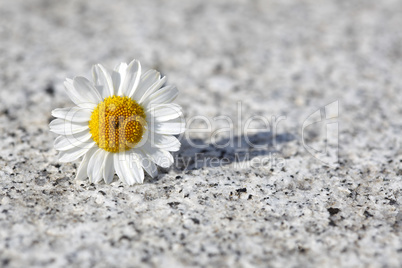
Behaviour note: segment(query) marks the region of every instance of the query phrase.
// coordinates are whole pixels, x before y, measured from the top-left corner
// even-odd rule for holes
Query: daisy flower
[[[55,119],[49,125],[52,132],[61,135],[56,138],[54,146],[56,150],[60,151],[58,159],[62,162],[71,162],[83,157],[76,173],[76,180],[83,180],[89,178],[90,182],[96,183],[101,182],[112,183],[115,172],[121,181],[129,185],[144,182],[144,171],[152,177],[157,175],[157,165],[167,169],[173,162],[173,157],[170,152],[178,151],[180,147],[180,142],[174,135],[184,133],[185,126],[180,105],[171,103],[178,95],[177,89],[173,86],[164,86],[167,77],[161,77],[159,72],[152,70],[142,73],[140,61],[134,60],[130,64],[121,63],[111,71],[99,64],[93,66],[93,83],[83,77],[78,76],[73,79],[66,79],[64,84],[68,95],[75,105],[74,107],[56,109],[51,112]]]

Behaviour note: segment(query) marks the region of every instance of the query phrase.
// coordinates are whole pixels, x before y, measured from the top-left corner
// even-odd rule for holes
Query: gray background
[[[326,267],[333,266],[356,267],[399,267],[402,261],[402,215],[400,211],[402,200],[402,151],[401,147],[402,119],[402,1],[78,1],[77,1],[0,1],[0,267],[45,266],[54,267],[67,265],[109,267],[211,265],[237,267],[261,266],[282,267]],[[157,68],[181,91],[177,103],[182,105],[187,119],[200,115],[212,119],[212,130],[227,126],[224,120],[213,120],[214,116],[225,115],[234,120],[235,140],[242,141],[240,147],[214,148],[209,134],[193,133],[188,137],[208,148],[194,149],[185,138],[178,156],[193,163],[187,170],[178,162],[170,170],[162,170],[156,179],[147,178],[143,185],[128,187],[115,182],[110,185],[73,182],[77,163],[59,164],[53,145],[54,135],[48,131],[52,108],[72,106],[61,84],[65,78],[80,75],[90,77],[91,64],[102,63],[109,67],[138,58],[145,68]],[[311,128],[302,141],[301,130],[304,121],[317,110],[334,101],[339,101],[339,165],[326,165],[307,152],[302,143],[320,149],[326,145],[322,130]],[[284,117],[277,125],[276,136],[261,129],[250,137],[259,144],[275,141],[267,150],[258,151],[245,144],[237,118],[238,101],[242,102],[242,116],[244,120],[254,115]],[[198,153],[205,157],[227,158],[231,163],[222,167],[194,162]],[[232,162],[238,149],[251,156],[249,160]],[[282,160],[283,165],[271,162],[260,165],[253,163],[273,156]],[[328,156],[335,157],[337,146],[328,144]],[[218,137],[223,144],[229,136],[227,132]],[[203,127],[196,122],[189,127]]]

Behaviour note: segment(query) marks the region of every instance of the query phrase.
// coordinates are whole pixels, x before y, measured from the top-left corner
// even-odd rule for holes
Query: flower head
[[[171,102],[179,95],[177,89],[172,86],[164,86],[166,79],[153,69],[142,74],[140,62],[134,59],[130,64],[122,63],[115,67],[113,71],[109,71],[100,64],[93,66],[93,83],[83,77],[76,77],[72,79],[66,79],[65,84],[66,91],[71,100],[75,103],[74,107],[56,109],[52,111],[52,115],[57,118],[50,123],[50,130],[59,135],[55,141],[55,149],[60,151],[60,162],[68,162],[83,158],[77,171],[76,179],[81,180],[88,178],[92,182],[97,183],[103,180],[107,183],[112,183],[115,172],[120,179],[127,184],[142,183],[144,179],[144,170],[153,178],[157,173],[157,165],[166,168],[173,164],[173,158],[170,152],[179,151],[180,143],[177,138],[173,136],[184,132],[185,127],[180,106]]]

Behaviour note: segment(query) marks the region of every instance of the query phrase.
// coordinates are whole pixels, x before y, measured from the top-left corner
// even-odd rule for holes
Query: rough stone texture
[[[246,267],[253,266],[289,267],[400,267],[402,263],[402,151],[401,147],[402,119],[402,6],[400,1],[180,1],[72,1],[0,0],[0,267],[61,267],[66,265],[108,267],[159,266],[167,267],[190,266]],[[144,66],[162,71],[182,92],[177,102],[183,106],[187,119],[199,115],[211,118],[224,114],[233,119],[236,145],[217,149],[208,133],[191,133],[190,140],[184,139],[175,167],[162,171],[156,179],[147,178],[143,185],[128,187],[116,182],[110,185],[73,182],[77,163],[59,164],[53,145],[54,135],[48,131],[51,109],[72,106],[63,90],[63,79],[76,75],[90,76],[90,65],[100,62],[110,67],[133,58],[140,59]],[[339,164],[329,166],[313,157],[304,147],[301,132],[303,122],[318,109],[335,101],[339,103]],[[251,141],[269,146],[264,151],[248,147],[238,122],[238,101],[241,101],[243,122],[254,115],[282,118],[277,124],[276,136],[263,128],[251,134]],[[314,148],[325,146],[324,134],[311,128],[303,139]],[[227,126],[226,120],[212,120],[212,130]],[[226,131],[217,138],[222,145],[231,139]],[[206,161],[207,157],[226,161],[222,166]],[[336,146],[328,145],[328,156],[336,157]],[[238,151],[250,159],[235,159]],[[205,149],[193,148],[191,142],[204,145]],[[199,120],[189,127],[203,127]],[[191,162],[187,170],[183,160]]]

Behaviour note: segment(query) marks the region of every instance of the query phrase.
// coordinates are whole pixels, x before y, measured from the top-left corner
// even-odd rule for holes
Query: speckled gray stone
[[[93,267],[169,267],[192,266],[241,267],[401,267],[402,263],[402,104],[402,6],[400,1],[290,1],[179,1],[100,1],[0,0],[0,267],[7,267]],[[80,75],[90,76],[90,65],[101,62],[110,67],[133,58],[140,59],[145,68],[159,69],[182,92],[176,102],[183,106],[186,117],[204,116],[212,120],[212,130],[228,126],[224,120],[213,120],[217,116],[226,115],[234,121],[236,147],[216,148],[208,133],[191,133],[184,140],[174,168],[160,171],[158,178],[146,178],[145,184],[128,187],[118,183],[94,185],[73,181],[78,162],[63,164],[57,162],[57,153],[53,148],[54,135],[48,132],[51,109],[72,106],[64,91],[62,83],[65,78]],[[322,107],[337,101],[339,105],[339,146],[328,143],[326,157],[339,156],[339,162],[327,165],[307,152],[304,142],[315,149],[326,145],[326,139],[318,129],[311,128],[302,137],[302,127],[307,118]],[[252,142],[269,145],[263,150],[256,150],[245,143],[245,137],[238,122],[238,101],[241,101],[243,122],[255,115],[278,118],[276,136],[269,129],[256,131],[249,137]],[[216,138],[223,144],[231,138],[224,132]],[[206,158],[226,161],[222,166]],[[199,121],[191,124],[190,128],[203,127]],[[193,149],[192,142],[205,147]],[[238,152],[249,158],[236,158]]]

